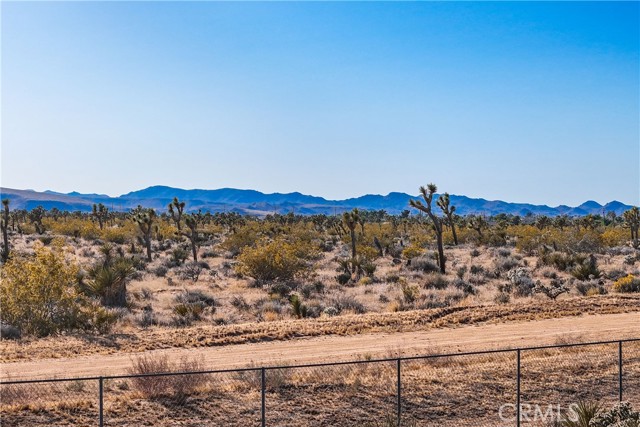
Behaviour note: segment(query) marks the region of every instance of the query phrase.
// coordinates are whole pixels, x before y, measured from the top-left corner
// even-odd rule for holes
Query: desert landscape
[[[0,1],[0,105],[0,427],[425,427],[640,427],[640,1],[519,2],[451,1]]]
[[[12,210],[7,200],[3,218],[10,254],[2,269],[2,374],[4,381],[129,375],[155,372],[248,369],[247,373],[203,374],[183,393],[208,415],[193,424],[205,423],[215,406],[214,425],[250,425],[254,423],[257,386],[251,370],[261,366],[285,366],[412,357],[637,338],[640,321],[640,253],[637,240],[638,212],[634,207],[619,215],[573,217],[449,215],[453,207],[428,187],[400,215],[354,209],[337,216],[269,215],[254,218],[237,214],[190,212],[187,204],[174,197],[164,213],[141,207],[129,213],[115,212],[97,203],[89,213],[42,209]],[[359,391],[353,398],[377,401],[393,400],[394,363],[379,361],[379,367],[355,365],[269,371],[270,404],[306,407],[280,388],[289,383],[305,388],[316,382],[327,388],[325,372],[336,371],[336,400],[329,412],[311,416],[320,425],[352,425],[370,418],[382,419],[392,410],[383,406],[344,419],[338,402],[353,378]],[[95,384],[80,379],[76,398],[58,383],[9,386],[2,410],[7,425],[38,422],[34,414],[45,410],[44,420],[59,419],[60,423],[87,424],[97,409],[88,397]],[[448,376],[467,393],[480,385],[469,382],[470,372],[499,371],[504,377],[489,377],[507,397],[514,368],[514,353],[469,355],[443,364],[445,358],[408,361],[404,370],[418,398],[435,393],[434,373],[446,366]],[[576,374],[576,381],[599,381],[601,374],[611,379],[607,400],[615,397],[616,346],[607,343],[595,348],[530,351],[527,361],[538,370],[555,357],[567,376],[578,351],[588,373]],[[145,384],[125,377],[109,390],[109,414],[115,424],[135,425],[143,407],[131,407],[130,397],[156,406],[160,397],[170,398],[170,408],[182,406],[170,397],[173,383],[155,385],[161,389],[150,394]],[[625,343],[627,394],[634,397],[640,360],[636,342]],[[404,399],[413,422],[427,421],[442,425],[446,420],[435,415],[437,405],[447,405],[447,397],[424,413],[412,406],[410,390]],[[467,403],[480,412],[471,418],[481,426],[495,418],[495,411],[481,412],[474,400]],[[550,378],[540,373],[532,384],[534,390]],[[248,386],[247,402],[238,406],[238,393]],[[71,414],[64,411],[70,399],[77,402]],[[162,424],[162,411],[155,409],[156,424]],[[586,397],[592,391],[583,384],[578,387]],[[58,404],[49,397],[61,392]],[[432,207],[443,213],[429,217]],[[290,425],[284,417],[274,424]],[[232,401],[235,408],[243,412],[228,412]],[[192,418],[193,406],[184,415]]]

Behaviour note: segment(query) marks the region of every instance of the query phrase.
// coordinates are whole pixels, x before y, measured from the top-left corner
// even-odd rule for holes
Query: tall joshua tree
[[[200,221],[201,223],[201,218],[199,214],[195,214],[191,215],[189,214],[185,214],[184,219],[185,219],[185,223],[189,229],[189,232],[182,232],[181,234],[185,236],[190,240],[194,262],[198,261],[197,257],[199,238],[199,234],[197,228]]]
[[[355,260],[357,255],[356,238],[356,226],[361,222],[361,216],[359,210],[356,208],[349,212],[343,213],[343,223],[349,230],[351,238],[352,257],[353,265],[353,272],[355,273],[356,269],[356,265]]]
[[[437,190],[436,184],[429,183],[426,188],[422,186],[419,190],[424,200],[424,204],[421,200],[415,200],[411,199],[409,202],[410,206],[419,210],[427,214],[431,221],[436,235],[438,255],[438,265],[442,274],[446,274],[446,259],[444,255],[442,232],[443,234],[443,220],[434,213],[432,209],[432,205],[433,197]]]
[[[623,212],[623,217],[625,222],[629,227],[631,231],[631,238],[634,248],[637,248],[639,245],[639,239],[638,234],[640,226],[640,209],[637,207],[633,207],[627,211]]]
[[[458,240],[456,230],[455,231],[454,214],[457,207],[450,205],[450,195],[446,192],[437,199],[437,204],[446,216],[448,224],[450,225],[455,245],[458,245]]]
[[[141,207],[138,207],[135,212],[133,216],[134,221],[137,223],[142,235],[142,239],[145,245],[147,254],[147,259],[150,263],[152,260],[152,255],[151,244],[153,227],[156,216],[155,210],[151,209],[145,209]]]
[[[91,215],[98,221],[100,229],[103,229],[104,224],[108,219],[108,215],[109,215],[107,207],[101,203],[97,204],[93,204],[92,211]]]
[[[9,219],[9,199],[3,199],[2,204],[3,208],[2,217],[0,220],[0,227],[2,232],[3,244],[2,252],[0,256],[3,262],[7,261],[9,257],[9,251],[10,251],[8,235]]]
[[[181,232],[181,220],[185,206],[185,202],[180,202],[176,196],[173,200],[168,206],[168,211],[177,228],[179,233]]]

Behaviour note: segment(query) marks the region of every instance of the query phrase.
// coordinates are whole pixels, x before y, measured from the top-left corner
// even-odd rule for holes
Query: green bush
[[[76,264],[66,261],[61,245],[55,245],[52,249],[37,246],[34,257],[13,257],[1,269],[0,292],[0,301],[3,322],[19,329],[21,333],[28,335],[42,336],[75,330],[107,332],[118,317],[81,293],[77,281],[79,268]]]
[[[311,261],[316,255],[314,250],[309,244],[299,243],[291,243],[280,239],[265,243],[262,243],[255,247],[246,247],[238,257],[239,264],[237,268],[238,273],[254,278],[259,282],[287,281],[302,277],[311,272],[313,266]]]

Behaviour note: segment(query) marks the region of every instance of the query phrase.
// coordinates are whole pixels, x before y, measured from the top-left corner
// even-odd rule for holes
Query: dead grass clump
[[[136,357],[132,362],[132,366],[129,370],[129,375],[141,375],[130,378],[134,388],[146,399],[157,399],[163,397],[169,397],[178,403],[183,402],[186,397],[204,388],[210,380],[210,376],[206,374],[181,374],[159,375],[153,374],[171,373],[172,367],[166,354],[164,355],[144,355]],[[204,369],[202,360],[183,357],[174,368],[174,372],[198,372]]]

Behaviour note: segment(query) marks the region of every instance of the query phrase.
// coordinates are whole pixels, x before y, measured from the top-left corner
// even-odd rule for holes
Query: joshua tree
[[[154,223],[156,216],[155,210],[151,209],[145,209],[140,206],[134,211],[133,220],[137,223],[142,235],[142,239],[146,247],[147,255],[147,259],[150,263],[152,260],[152,253],[151,246],[152,234]]]
[[[176,196],[173,200],[168,206],[168,211],[177,228],[179,233],[181,232],[181,220],[185,206],[185,202],[180,202]]]
[[[199,214],[195,214],[191,215],[189,214],[185,214],[185,223],[189,229],[189,232],[182,232],[181,234],[185,236],[190,240],[194,262],[198,261],[197,257],[199,238],[199,234],[197,230],[198,225],[201,219]]]
[[[546,215],[542,215],[537,217],[535,221],[535,225],[538,229],[542,230],[550,226],[551,226],[552,222],[550,218]]]
[[[409,202],[411,207],[413,207],[427,214],[433,225],[436,235],[438,254],[438,265],[442,274],[445,274],[446,270],[445,264],[447,263],[444,254],[442,232],[443,234],[443,227],[442,218],[436,216],[432,209],[432,203],[433,197],[437,190],[436,184],[429,183],[425,189],[425,187],[420,187],[420,192],[424,200],[424,204],[419,200],[415,200],[411,199]]]
[[[356,238],[356,234],[355,230],[357,225],[361,222],[361,216],[359,210],[356,208],[349,212],[343,213],[343,224],[349,229],[351,238],[352,260],[355,261],[357,255]],[[356,269],[354,262],[353,271],[355,274]]]
[[[0,221],[0,225],[2,233],[3,241],[3,246],[1,256],[2,261],[5,262],[8,260],[10,250],[8,237],[9,217],[9,199],[2,199],[3,212],[2,217]]]
[[[596,216],[592,214],[587,214],[587,215],[581,218],[578,222],[579,226],[581,226],[586,230],[588,229],[593,230],[597,227],[597,223],[598,223]]]
[[[458,240],[456,230],[455,231],[454,214],[457,207],[450,205],[450,195],[446,192],[440,196],[436,202],[445,215],[448,223],[451,228],[452,233],[455,246],[458,245]]]
[[[570,218],[566,215],[560,215],[555,218],[553,222],[555,226],[559,228],[562,231],[566,227],[570,226],[571,222]]]
[[[108,219],[108,208],[104,205],[101,203],[97,204],[93,204],[92,209],[92,213],[91,215],[98,221],[100,230],[101,229],[103,229],[104,224]]]
[[[31,210],[28,215],[31,223],[33,223],[37,234],[43,234],[45,230],[43,223],[42,225],[42,220],[46,212],[46,210],[42,206],[38,206]]]
[[[486,220],[483,216],[479,215],[472,215],[468,217],[467,222],[468,226],[477,232],[481,240],[484,236],[482,230],[487,228],[488,224]]]
[[[639,244],[639,239],[638,234],[640,226],[640,209],[637,207],[633,207],[627,211],[623,212],[623,217],[625,222],[631,231],[631,236],[632,244],[634,248],[638,248]]]

